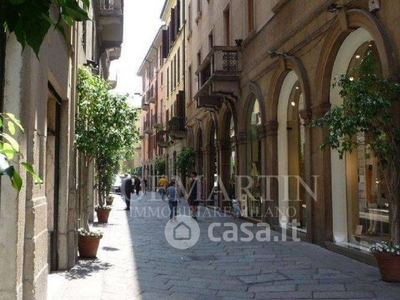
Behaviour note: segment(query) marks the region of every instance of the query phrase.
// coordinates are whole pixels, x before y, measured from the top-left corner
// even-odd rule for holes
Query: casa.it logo
[[[169,221],[165,228],[165,235],[166,239],[171,246],[177,249],[181,249],[182,250],[190,248],[196,244],[199,239],[200,235],[200,229],[198,223],[193,219],[189,216],[185,215],[178,215],[174,221]]]

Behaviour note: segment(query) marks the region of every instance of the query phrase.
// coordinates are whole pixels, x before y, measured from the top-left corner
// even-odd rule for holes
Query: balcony
[[[140,128],[139,131],[139,139],[143,140],[145,138],[145,134],[142,128]]]
[[[168,143],[167,138],[168,131],[162,130],[163,131],[158,131],[156,134],[156,142],[158,147],[162,148],[166,148],[168,147]]]
[[[221,108],[223,100],[226,98],[235,99],[239,96],[240,90],[240,74],[241,70],[240,47],[230,46],[214,46],[195,72],[198,78],[198,91],[194,97],[197,102],[197,107],[205,107],[217,109]]]
[[[185,121],[183,117],[173,117],[168,121],[167,126],[167,128],[169,135],[171,138],[172,139],[177,140],[185,138],[186,136]]]
[[[157,95],[158,94],[152,94],[150,97],[148,102],[154,104],[156,103]]]
[[[142,99],[142,104],[141,109],[144,111],[148,111],[150,106],[148,102],[146,100],[144,96]]]
[[[145,129],[144,133],[145,131],[145,134],[152,135],[154,132],[154,130],[150,128],[146,128],[148,129]]]
[[[121,53],[120,48],[122,43],[123,37],[123,0],[100,0],[98,10],[98,22],[100,30],[101,52],[108,51],[110,61],[111,60],[119,58]]]

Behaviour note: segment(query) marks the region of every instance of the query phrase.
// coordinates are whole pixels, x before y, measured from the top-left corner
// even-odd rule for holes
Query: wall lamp
[[[236,45],[240,47],[243,41],[243,39],[235,39],[235,41]]]
[[[339,4],[334,3],[330,4],[327,8],[327,11],[332,13],[335,12],[344,7],[344,6]]]

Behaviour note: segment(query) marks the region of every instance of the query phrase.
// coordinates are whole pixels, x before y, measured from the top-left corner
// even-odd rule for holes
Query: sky
[[[112,62],[110,69],[110,79],[117,79],[117,85],[113,92],[123,94],[128,93],[131,97],[131,104],[137,107],[141,106],[141,97],[133,93],[142,93],[142,84],[141,77],[136,76],[137,72],[147,53],[162,23],[160,19],[161,11],[165,1],[163,0],[124,0],[124,30],[122,47],[120,59]]]

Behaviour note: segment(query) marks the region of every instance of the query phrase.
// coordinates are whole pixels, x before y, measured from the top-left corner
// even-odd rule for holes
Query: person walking
[[[177,209],[179,198],[178,200],[178,195],[176,187],[176,183],[174,180],[170,182],[169,186],[166,191],[166,194],[168,198],[168,201],[170,209],[170,221],[172,222],[176,221]]]
[[[133,186],[132,179],[129,175],[125,174],[124,173],[124,178],[122,179],[121,188],[121,192],[123,196],[126,203],[126,207],[125,210],[130,210],[130,203],[131,193],[133,193]]]
[[[200,182],[197,176],[197,172],[193,171],[190,175],[191,179],[190,183],[190,187],[188,199],[188,203],[191,211],[192,217],[193,219],[197,219],[198,205],[199,207],[200,199],[200,193],[201,189],[200,186]]]
[[[165,200],[165,196],[168,183],[168,181],[165,176],[166,175],[162,175],[161,178],[160,178],[158,183],[159,187],[159,191],[161,195],[163,201]]]
[[[139,196],[140,191],[141,187],[141,183],[139,178],[136,175],[134,178],[134,188],[136,192],[136,195]]]
[[[148,187],[148,183],[147,179],[143,178],[142,182],[143,180],[143,190],[144,194],[146,194]]]

